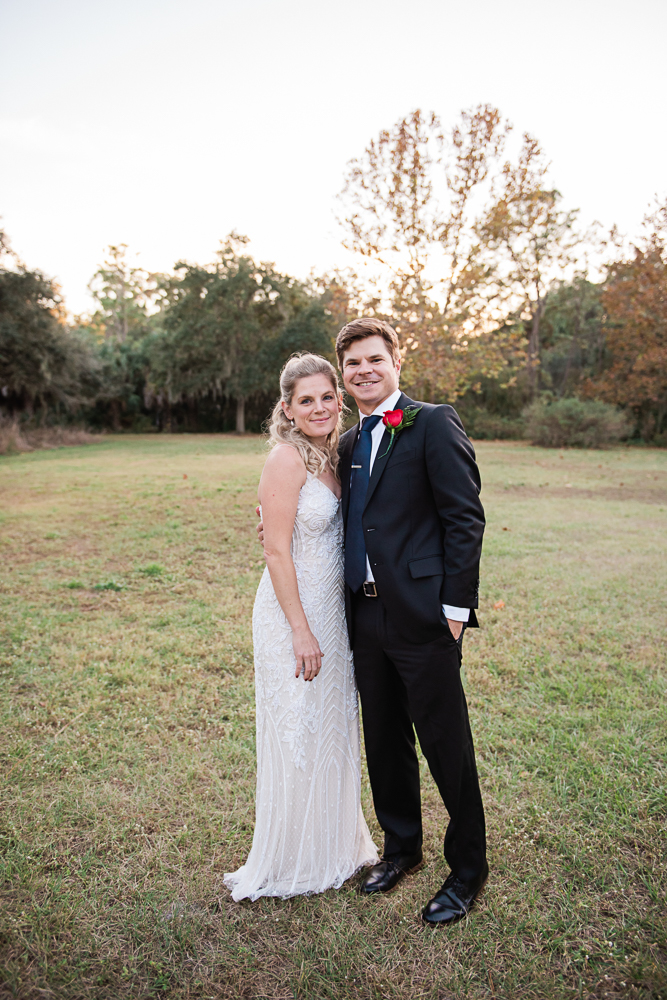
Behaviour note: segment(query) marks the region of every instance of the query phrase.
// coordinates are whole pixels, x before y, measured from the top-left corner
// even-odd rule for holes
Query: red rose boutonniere
[[[388,454],[392,447],[396,435],[401,431],[413,424],[419,411],[423,407],[419,406],[409,406],[404,410],[398,409],[385,411],[382,420],[383,423],[390,433],[390,442],[386,452],[380,457],[383,458]]]

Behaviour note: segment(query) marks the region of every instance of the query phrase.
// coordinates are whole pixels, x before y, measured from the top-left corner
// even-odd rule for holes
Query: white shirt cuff
[[[465,622],[469,622],[470,613],[470,609],[466,608],[461,608],[447,605],[443,605],[443,609],[446,618],[456,621]]]

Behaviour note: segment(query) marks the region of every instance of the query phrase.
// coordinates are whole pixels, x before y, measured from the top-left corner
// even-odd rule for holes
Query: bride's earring
[[[295,424],[293,417],[290,421],[291,425],[294,426],[294,422]]]

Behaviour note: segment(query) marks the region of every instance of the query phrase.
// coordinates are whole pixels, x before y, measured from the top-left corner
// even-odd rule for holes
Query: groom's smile
[[[400,368],[400,359],[394,360],[384,339],[378,335],[373,335],[353,342],[346,350],[343,358],[342,371],[345,388],[354,399],[363,414],[369,414],[398,388]]]

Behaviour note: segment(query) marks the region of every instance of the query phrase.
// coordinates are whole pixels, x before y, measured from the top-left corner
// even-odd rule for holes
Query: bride
[[[357,695],[345,621],[341,514],[337,448],[342,418],[342,397],[334,367],[321,356],[306,354],[289,359],[280,377],[281,398],[274,408],[270,429],[272,444],[259,484],[267,567],[258,588],[253,614],[256,702],[257,765],[256,818],[252,849],[244,866],[224,878],[235,900],[265,896],[285,897],[337,888],[363,865],[375,863],[378,857],[360,806],[360,751]]]

